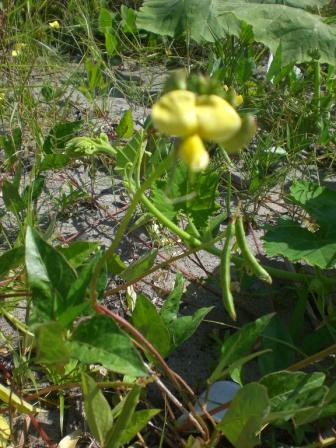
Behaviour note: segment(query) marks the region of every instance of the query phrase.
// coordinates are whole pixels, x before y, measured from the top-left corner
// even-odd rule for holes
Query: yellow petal
[[[180,158],[184,161],[191,171],[197,172],[203,170],[208,166],[209,160],[209,155],[203,143],[201,138],[196,134],[186,138],[182,142],[178,151]]]
[[[198,133],[203,139],[210,140],[217,142],[223,142],[231,138],[241,127],[241,119],[236,111],[227,101],[220,97],[215,95],[202,95],[197,98],[196,108],[198,121]]]
[[[11,52],[12,57],[16,57],[20,54],[15,50],[12,50],[12,54]]]
[[[154,105],[152,111],[152,119],[155,127],[161,132],[168,135],[173,135],[181,137],[185,137],[197,132],[198,123],[197,119],[195,106],[196,102],[196,96],[193,92],[185,90],[174,90],[162,96]]]
[[[60,23],[56,20],[52,22],[49,22],[49,26],[54,29],[59,29],[60,27]]]
[[[239,131],[230,139],[223,143],[223,146],[227,152],[236,152],[248,144],[249,144],[256,132],[257,128],[255,117],[251,115],[245,115],[242,119],[242,125]]]

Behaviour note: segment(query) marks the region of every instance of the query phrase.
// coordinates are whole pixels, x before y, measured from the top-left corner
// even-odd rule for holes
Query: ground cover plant
[[[9,447],[215,447],[322,447],[336,445],[335,426],[336,403],[335,364],[336,341],[335,294],[336,237],[335,224],[335,120],[336,2],[325,0],[231,0],[58,1],[0,0],[0,352],[0,447]]]

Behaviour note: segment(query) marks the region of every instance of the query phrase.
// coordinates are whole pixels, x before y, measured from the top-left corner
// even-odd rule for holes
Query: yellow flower
[[[152,111],[152,119],[155,126],[158,130],[164,134],[177,136],[183,138],[178,150],[178,153],[180,157],[192,171],[197,172],[206,168],[209,162],[209,155],[202,140],[211,140],[219,143],[223,143],[232,139],[237,133],[241,127],[242,121],[235,109],[224,99],[216,95],[199,95],[187,90],[172,90],[160,98],[154,105]]]
[[[49,26],[53,29],[60,29],[60,23],[56,20],[52,22],[49,22]]]
[[[178,149],[178,153],[181,159],[184,161],[191,171],[196,172],[200,171],[204,169],[208,166],[209,160],[209,155],[204,145],[202,139],[196,134],[191,136],[190,136],[183,139]]]
[[[21,54],[23,49],[27,46],[25,43],[16,43],[14,47],[14,48],[11,53],[12,57],[17,57]]]
[[[235,110],[227,101],[220,97],[215,95],[204,95],[198,96],[191,91],[183,90],[174,90],[162,96],[153,107],[152,114],[153,123],[159,131],[165,134],[186,137],[195,134],[206,140],[211,140],[220,143],[230,139],[239,129],[241,125],[241,120],[238,114]]]

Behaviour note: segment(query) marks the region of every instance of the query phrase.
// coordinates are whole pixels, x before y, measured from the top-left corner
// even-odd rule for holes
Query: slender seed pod
[[[220,279],[222,291],[223,303],[225,308],[233,320],[237,318],[234,304],[234,300],[233,296],[231,292],[231,274],[230,270],[231,252],[231,242],[234,231],[234,223],[231,219],[227,227],[227,230],[225,243],[221,254],[220,273]]]
[[[261,266],[256,258],[251,251],[248,245],[245,234],[243,223],[243,219],[241,215],[237,217],[235,224],[235,231],[237,243],[245,260],[248,264],[248,267],[252,270],[250,271],[260,279],[270,284],[272,283],[272,279],[267,271]]]

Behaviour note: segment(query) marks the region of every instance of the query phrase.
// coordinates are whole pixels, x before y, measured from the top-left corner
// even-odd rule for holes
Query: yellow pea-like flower
[[[53,29],[59,29],[60,27],[60,23],[56,20],[52,22],[49,22],[49,26]]]
[[[230,139],[241,127],[241,119],[236,111],[227,101],[220,97],[215,95],[202,95],[197,98],[196,107],[196,111],[198,122],[198,133],[204,140],[211,140],[220,143]]]
[[[173,90],[161,97],[154,105],[152,111],[152,119],[155,126],[159,131],[165,134],[181,137],[185,137],[196,133],[198,128],[198,121],[196,113],[196,96],[193,92],[185,90]]]
[[[209,155],[204,145],[202,140],[198,134],[196,134],[185,138],[181,143],[178,149],[178,153],[180,157],[185,163],[191,171],[196,172],[200,171],[204,169],[208,166],[209,162]]]

